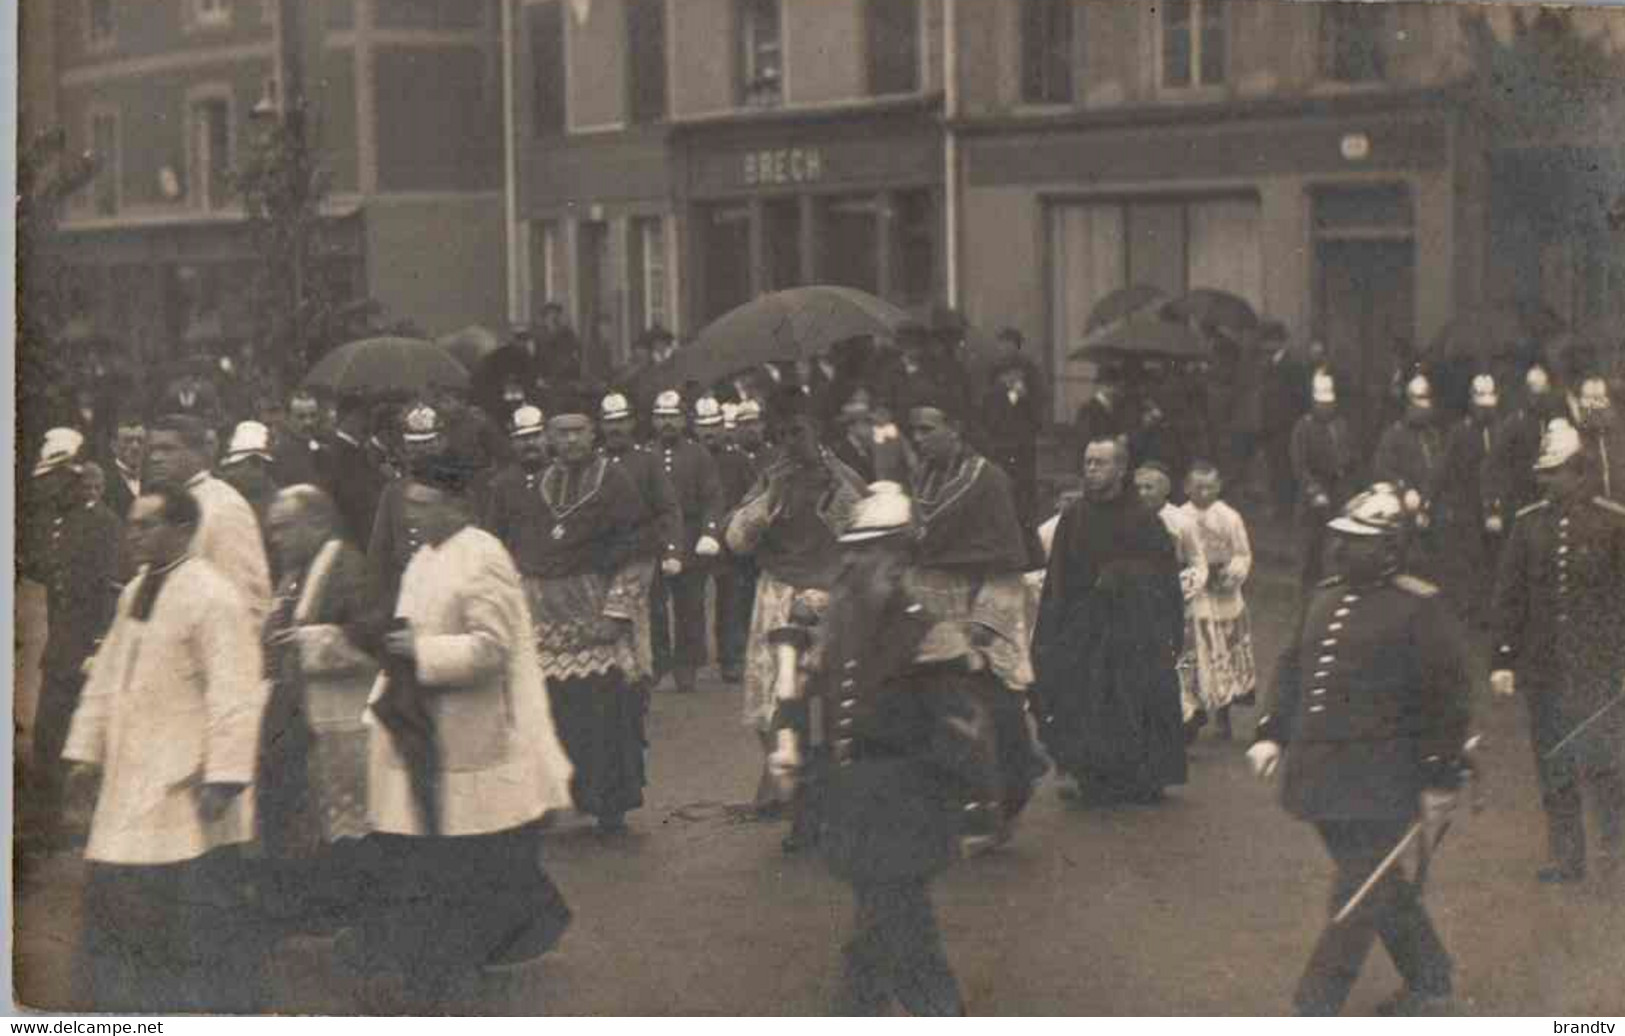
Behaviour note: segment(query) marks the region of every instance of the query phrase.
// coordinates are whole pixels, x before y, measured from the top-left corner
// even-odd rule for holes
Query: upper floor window
[[[223,27],[230,25],[232,14],[230,0],[185,0],[188,6],[191,24],[198,27]]]
[[[1074,0],[1027,0],[1021,7],[1021,45],[1022,101],[1035,104],[1068,104],[1073,100],[1073,68]]]
[[[95,111],[90,117],[90,148],[96,164],[92,190],[92,203],[95,214],[102,216],[116,215],[119,205],[119,180],[120,174],[119,127],[116,113],[109,111]]]
[[[1385,76],[1384,34],[1386,5],[1375,3],[1327,3],[1320,6],[1321,28],[1321,72],[1326,79],[1342,82],[1369,82],[1382,80]]]
[[[1162,22],[1162,82],[1165,87],[1182,88],[1223,84],[1227,76],[1227,27],[1223,0],[1166,0],[1160,7]]]
[[[566,128],[564,29],[563,10],[561,0],[548,0],[529,7],[532,77],[532,130],[537,137],[563,133]]]
[[[775,106],[781,103],[783,70],[779,0],[736,0],[736,22],[739,51],[739,102],[747,107]]]
[[[482,5],[468,0],[376,0],[376,21],[380,27],[431,30],[447,30],[477,28],[482,24]]]
[[[113,44],[116,36],[116,26],[113,0],[86,0],[86,22],[87,42],[93,48],[105,47]]]
[[[874,95],[914,93],[919,87],[919,14],[917,0],[868,0],[865,9],[869,92]]]
[[[232,194],[230,182],[232,140],[229,97],[220,95],[200,96],[191,102],[189,116],[190,180],[195,204],[206,209],[222,207],[228,203]]]
[[[631,121],[635,123],[653,122],[665,118],[667,111],[667,69],[665,31],[665,0],[630,0],[626,9],[629,64],[629,104]]]

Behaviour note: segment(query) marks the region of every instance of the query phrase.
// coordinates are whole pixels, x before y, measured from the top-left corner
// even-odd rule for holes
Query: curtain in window
[[[1263,273],[1258,202],[1247,199],[1223,199],[1190,203],[1187,210],[1187,281],[1190,289],[1209,288],[1227,291],[1240,296],[1259,309],[1263,295]]]
[[[1069,354],[1082,341],[1089,312],[1104,295],[1126,284],[1124,208],[1112,205],[1065,205],[1052,208],[1050,217],[1051,331],[1052,368],[1057,374],[1054,420],[1069,422],[1093,390],[1093,365],[1069,361]]]

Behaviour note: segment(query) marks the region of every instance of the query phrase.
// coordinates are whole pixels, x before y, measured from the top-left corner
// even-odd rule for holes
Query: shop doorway
[[[601,221],[584,221],[578,224],[577,238],[581,324],[577,331],[583,344],[583,373],[598,373],[610,370],[614,365],[619,339],[619,328],[616,279],[610,256],[608,224]]]
[[[1396,412],[1389,388],[1407,352],[1415,348],[1415,271],[1414,244],[1409,240],[1321,240],[1316,245],[1316,275],[1313,297],[1315,324],[1325,344],[1330,363],[1338,377],[1342,412],[1348,417],[1362,445],[1364,455],[1369,456],[1384,425]]]
[[[704,303],[702,326],[752,298],[751,255],[750,233],[751,217],[749,207],[742,206],[717,206],[701,210],[704,232],[701,274]]]

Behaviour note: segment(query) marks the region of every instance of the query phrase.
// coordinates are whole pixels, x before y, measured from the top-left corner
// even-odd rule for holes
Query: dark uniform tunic
[[[1571,873],[1584,872],[1585,836],[1581,808],[1581,785],[1587,785],[1600,815],[1604,848],[1617,864],[1625,850],[1620,821],[1625,812],[1625,704],[1615,705],[1559,749],[1562,739],[1625,692],[1625,506],[1599,497],[1564,503],[1541,501],[1520,510],[1501,559],[1495,603],[1496,649],[1492,669],[1515,671],[1518,689],[1530,710],[1539,779],[1555,863]]]
[[[1468,720],[1468,678],[1460,642],[1434,586],[1412,577],[1398,576],[1387,582],[1359,588],[1329,579],[1312,592],[1295,638],[1279,660],[1273,696],[1259,722],[1258,737],[1285,747],[1282,799],[1287,812],[1315,825],[1337,867],[1330,908],[1335,915],[1408,831],[1424,788],[1455,788]],[[1379,936],[1410,989],[1434,995],[1449,994],[1451,963],[1423,908],[1416,887],[1392,871],[1344,923],[1326,926],[1294,995],[1297,1008],[1304,1013],[1335,1014],[1345,1002],[1373,940]]]
[[[1455,423],[1446,437],[1444,460],[1436,472],[1435,483],[1428,495],[1433,502],[1433,524],[1438,533],[1440,582],[1460,616],[1476,621],[1485,612],[1493,561],[1498,556],[1502,535],[1490,533],[1484,523],[1493,516],[1508,525],[1513,514],[1505,509],[1504,488],[1491,467],[1499,436],[1499,424],[1492,414],[1485,417],[1468,416]]]
[[[341,516],[348,539],[364,552],[368,550],[380,499],[386,483],[386,477],[365,446],[338,433],[327,448],[320,453],[320,484],[331,496]]]
[[[1341,414],[1324,419],[1311,413],[1300,418],[1291,435],[1289,450],[1294,477],[1299,489],[1297,516],[1300,533],[1300,584],[1307,589],[1319,582],[1323,569],[1327,520],[1352,494],[1357,465],[1355,434]],[[1324,497],[1325,503],[1317,503],[1317,497]]]
[[[710,560],[693,553],[699,538],[708,536],[721,543],[720,523],[723,513],[721,484],[713,456],[697,442],[682,440],[669,446],[658,441],[650,447],[674,489],[681,515],[683,538],[680,542],[683,571],[674,577],[657,574],[651,602],[654,655],[657,675],[673,669],[682,683],[691,681],[693,672],[707,664],[709,654],[705,626],[705,585],[709,575]],[[669,593],[673,628],[668,637],[667,600]]]
[[[949,968],[927,890],[927,881],[953,860],[958,779],[931,756],[936,710],[951,697],[950,682],[971,679],[961,663],[919,664],[920,646],[936,621],[900,588],[883,601],[850,591],[844,579],[837,582],[824,623],[823,664],[809,686],[818,725],[813,740],[828,749],[821,753],[824,831],[821,841],[833,873],[853,885],[856,906],[855,935],[845,947],[835,1014],[878,1014],[894,996],[914,1015],[954,1015],[962,1010],[958,986]]]
[[[113,621],[120,588],[118,582],[122,530],[120,521],[103,505],[85,502],[42,520],[38,542],[20,558],[24,574],[44,585],[47,603],[47,638],[41,665],[42,678],[32,738],[33,778],[37,780],[42,821],[50,824],[59,810],[63,768],[61,755],[85,679],[82,668]]]
[[[399,594],[400,581],[407,564],[423,542],[417,530],[408,524],[404,504],[404,489],[409,479],[397,477],[386,484],[380,494],[367,548],[369,567],[375,582],[375,598],[385,610],[393,609]]]

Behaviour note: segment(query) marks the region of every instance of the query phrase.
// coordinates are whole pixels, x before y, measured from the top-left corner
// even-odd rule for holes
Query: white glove
[[[720,545],[716,539],[708,534],[699,538],[695,548],[696,555],[703,557],[714,557],[720,553]]]
[[[1266,740],[1260,740],[1251,746],[1246,753],[1247,759],[1255,775],[1261,779],[1269,779],[1275,772],[1282,754],[1281,746],[1277,742]]]
[[[669,577],[674,577],[681,574],[683,569],[682,562],[676,558],[667,558],[662,562],[661,569],[663,574]]]
[[[1492,515],[1485,520],[1485,527],[1488,532],[1492,534],[1500,534],[1503,529],[1503,521],[1499,515]]]
[[[1496,697],[1512,697],[1516,692],[1514,670],[1503,670],[1492,671],[1490,678],[1491,691]]]

